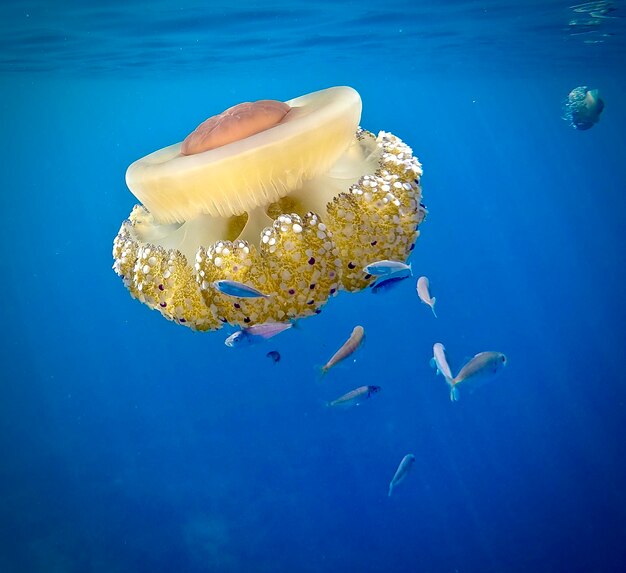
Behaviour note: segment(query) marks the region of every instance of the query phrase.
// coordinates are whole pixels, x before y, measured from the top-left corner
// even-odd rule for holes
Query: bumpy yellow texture
[[[419,184],[422,168],[409,147],[392,134],[380,132],[375,141],[382,150],[378,171],[365,175],[352,187],[334,197],[323,214],[280,214],[261,235],[258,247],[243,240],[221,241],[198,249],[195,261],[189,261],[178,251],[139,242],[132,232],[133,223],[149,215],[143,207],[136,206],[114,240],[113,252],[115,272],[121,276],[131,295],[169,319],[197,330],[216,330],[226,323],[244,327],[271,321],[284,321],[318,313],[327,300],[341,290],[360,291],[374,280],[362,271],[367,264],[381,259],[406,260],[414,246],[425,211],[421,204],[421,190]],[[271,297],[253,299],[234,298],[218,291],[212,284],[219,279],[230,279],[250,285]],[[374,138],[373,134],[359,129],[357,138]]]

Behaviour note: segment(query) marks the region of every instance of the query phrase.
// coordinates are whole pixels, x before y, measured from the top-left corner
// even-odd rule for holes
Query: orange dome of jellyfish
[[[216,330],[226,323],[246,327],[270,321],[282,322],[318,313],[327,300],[341,290],[360,291],[374,280],[362,270],[369,263],[381,259],[406,260],[413,248],[426,212],[421,205],[421,166],[409,147],[394,135],[382,131],[377,135],[359,128],[362,106],[359,94],[350,87],[333,87],[283,102],[268,100],[239,104],[205,121],[182,142],[158,150],[131,164],[126,173],[127,186],[142,204],[135,206],[113,242],[114,269],[134,297],[171,320],[197,330]],[[224,280],[237,281],[268,295],[256,298],[233,297],[216,288],[215,282]]]

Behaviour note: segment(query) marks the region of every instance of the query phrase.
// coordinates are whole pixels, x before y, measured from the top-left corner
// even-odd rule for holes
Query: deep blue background
[[[113,59],[104,72],[88,74],[89,64],[104,57],[78,56],[65,67],[43,40],[31,43],[31,67],[2,66],[0,104],[0,177],[2,318],[0,428],[0,572],[12,573],[280,571],[623,572],[626,561],[626,478],[624,348],[625,339],[626,79],[610,57],[594,57],[594,44],[573,43],[562,26],[556,30],[568,49],[553,57],[523,59],[526,53],[541,53],[541,25],[532,36],[508,43],[509,54],[462,42],[436,64],[437,51],[414,37],[395,58],[387,19],[372,12],[368,24],[383,48],[330,45],[311,34],[305,52],[270,51],[272,58],[245,58],[245,45],[233,47],[233,64],[187,70],[143,56],[151,65],[132,70]],[[123,182],[126,166],[142,155],[181,139],[199,121],[239,101],[267,98],[286,99],[338,83],[354,86],[363,96],[363,128],[392,131],[411,145],[424,166],[423,191],[429,214],[412,259],[416,273],[429,275],[439,318],[417,300],[412,281],[385,295],[342,293],[319,315],[263,346],[233,351],[222,344],[227,332],[199,334],[174,325],[130,298],[111,268],[111,241],[135,201]],[[507,353],[510,365],[497,381],[453,405],[446,386],[428,366],[433,342],[445,342],[454,371],[473,353],[492,348]],[[561,121],[561,102],[571,88],[583,84],[601,89],[607,107],[598,126],[578,133]],[[365,325],[368,340],[355,361],[316,381],[316,371],[357,324]],[[362,407],[336,412],[322,403],[360,384],[381,384],[383,392]],[[389,500],[386,489],[400,459],[411,451],[418,458],[410,475]],[[289,29],[258,14],[267,44],[289,37]],[[277,348],[284,358],[275,366],[264,355]],[[545,33],[546,48],[554,45],[554,34]],[[50,64],[39,72],[33,62]]]

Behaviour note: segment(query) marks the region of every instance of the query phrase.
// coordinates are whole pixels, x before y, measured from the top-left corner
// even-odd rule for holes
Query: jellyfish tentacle
[[[377,141],[382,150],[381,167],[375,175],[365,175],[346,193],[340,194],[328,208],[329,224],[335,235],[343,259],[342,282],[344,290],[358,291],[372,283],[374,279],[364,274],[362,268],[373,261],[371,253],[375,252],[378,259],[404,260],[409,256],[419,232],[417,228],[423,219],[424,211],[420,209],[421,191],[416,181],[421,174],[421,165],[413,158],[411,149],[394,136],[381,131]],[[362,138],[374,137],[367,132],[360,132]]]
[[[217,317],[216,309],[206,305],[203,300],[192,269],[186,258],[180,251],[166,249],[158,245],[138,241],[134,232],[133,225],[135,221],[143,221],[146,215],[145,209],[138,207],[133,210],[129,219],[124,222],[114,242],[113,256],[115,260],[114,271],[121,276],[132,297],[137,299],[151,308],[160,312],[164,317],[197,330],[214,330],[220,328],[222,324]]]
[[[359,262],[368,258],[368,253],[372,252],[372,246],[369,247],[362,241],[366,231],[361,216],[361,212],[356,195],[349,193],[340,193],[328,207],[327,214],[328,225],[332,230],[339,251],[341,266],[341,288],[348,291],[357,291],[367,286],[368,282],[362,271],[363,265]]]
[[[167,306],[160,305],[162,314],[168,318],[197,330],[213,330],[221,328],[223,324],[219,319],[214,305],[207,305],[202,296],[192,268],[187,262],[187,258],[178,251],[170,250],[167,254],[167,261],[163,274],[164,284],[164,301]]]
[[[264,231],[261,242],[261,252],[269,272],[278,284],[273,298],[277,306],[276,317],[280,321],[314,314],[337,292],[340,275],[340,265],[339,254],[330,232],[317,214],[308,212],[303,218],[293,213],[280,215],[271,227]]]
[[[116,274],[122,278],[124,284],[129,290],[134,298],[132,290],[132,274],[137,258],[138,242],[132,238],[130,231],[131,224],[130,220],[125,220],[113,242],[113,255],[114,263],[112,267]],[[140,208],[137,205],[134,210]]]
[[[274,220],[266,213],[264,205],[249,211],[246,223],[238,238],[252,244],[257,243],[264,229],[272,225]]]
[[[272,278],[265,269],[262,258],[255,246],[239,239],[233,242],[221,240],[205,249],[201,247],[197,252],[195,265],[196,277],[206,305],[215,306],[220,321],[243,327],[265,322],[273,316],[273,302],[271,298],[254,298],[246,299],[229,296],[218,291],[214,285],[215,281],[227,279],[237,281],[255,288],[261,292],[268,293],[274,292],[276,287]]]

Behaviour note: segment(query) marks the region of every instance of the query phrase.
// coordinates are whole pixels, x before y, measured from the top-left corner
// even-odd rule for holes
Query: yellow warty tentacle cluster
[[[244,327],[269,321],[284,321],[318,313],[329,297],[336,295],[339,289],[358,292],[374,280],[362,270],[367,264],[381,259],[406,260],[414,246],[425,211],[421,204],[421,166],[409,147],[392,134],[380,132],[375,142],[382,151],[377,172],[362,176],[354,185],[334,197],[323,213],[280,214],[261,234],[258,246],[243,240],[221,241],[199,248],[194,261],[188,261],[180,251],[141,242],[133,231],[133,225],[150,221],[151,216],[144,207],[136,206],[123,224],[113,244],[114,270],[122,278],[131,295],[171,320],[198,330],[214,330],[227,323]],[[213,283],[222,278],[247,284],[271,296],[267,298],[233,298],[218,291]],[[359,129],[357,139],[374,138],[373,134]]]

